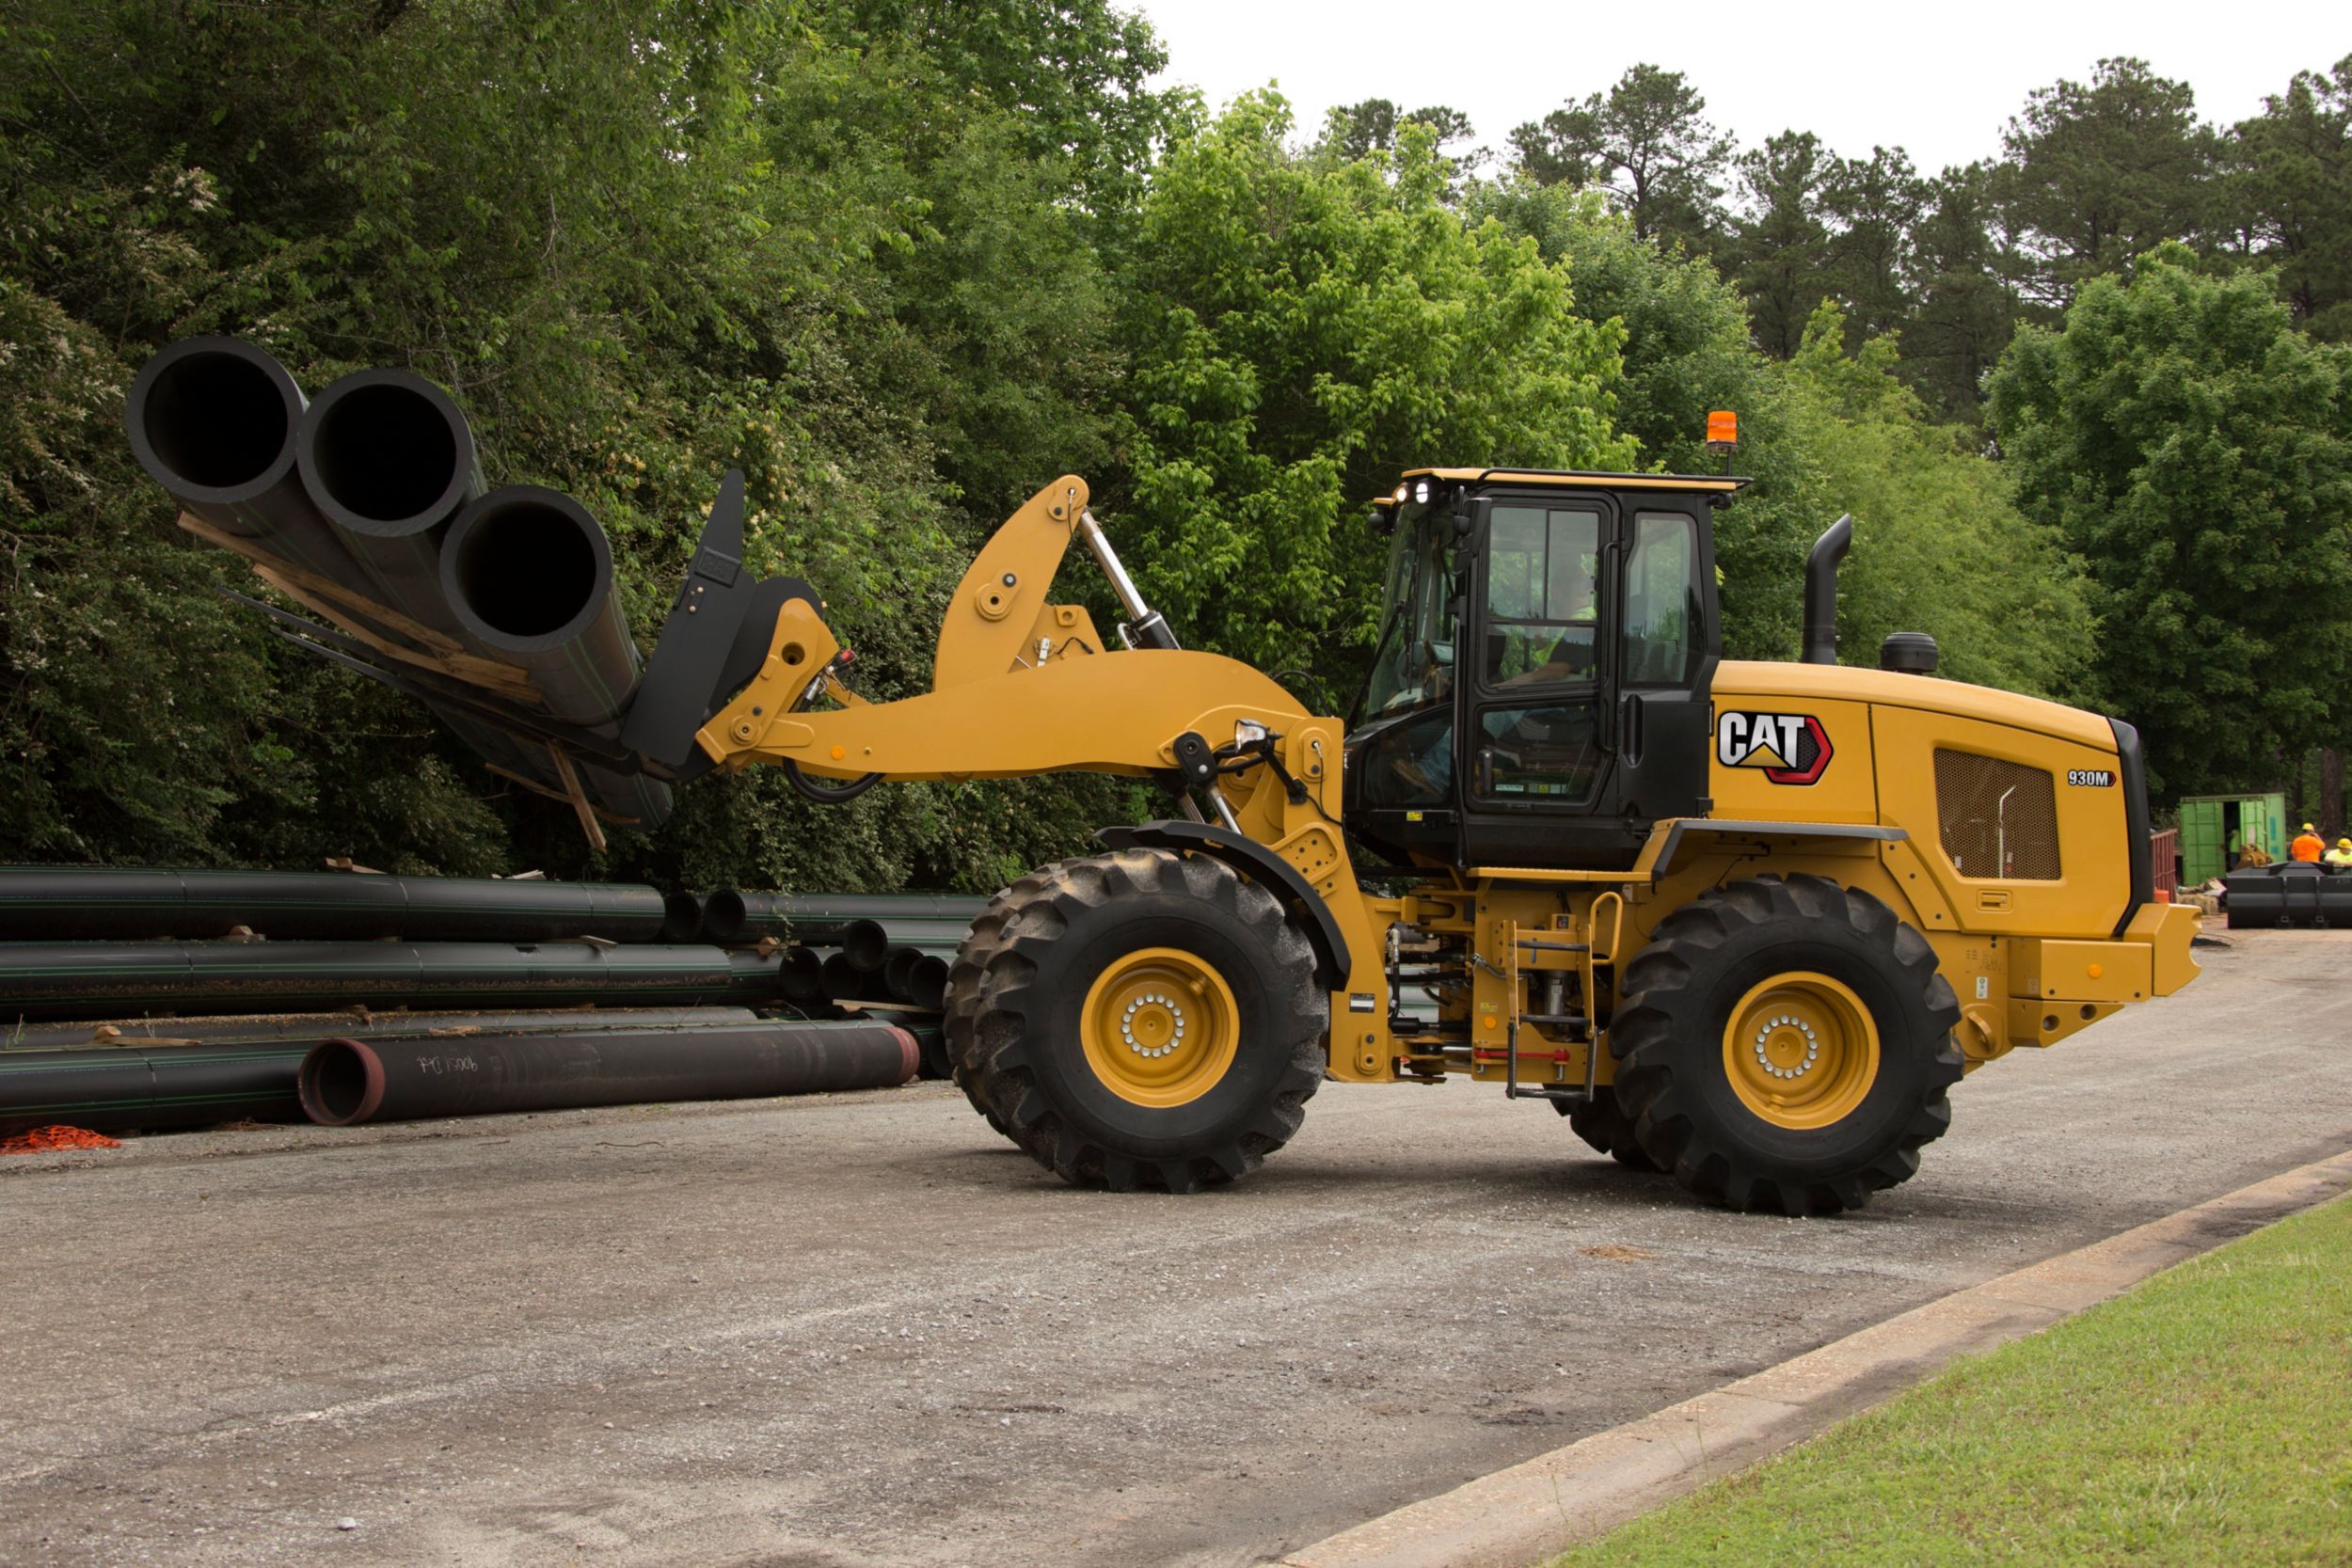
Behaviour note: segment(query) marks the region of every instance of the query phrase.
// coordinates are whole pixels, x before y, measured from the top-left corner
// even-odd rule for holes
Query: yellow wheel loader
[[[1557,1111],[1592,1148],[1735,1209],[1829,1214],[1906,1179],[1948,1122],[1950,1085],[2016,1045],[2047,1046],[2124,1006],[2187,984],[2195,914],[2154,898],[2140,748],[2130,725],[2064,706],[1936,678],[1931,640],[1897,633],[1874,671],[1836,664],[1835,577],[1851,525],[1833,526],[1808,563],[1804,663],[1723,660],[1711,519],[1745,482],[1721,477],[1440,468],[1412,471],[1370,511],[1390,557],[1378,646],[1356,720],[1316,714],[1260,671],[1180,643],[1124,572],[1076,476],[1050,483],[996,531],[960,584],[939,635],[930,692],[886,704],[860,700],[816,589],[744,570],[742,480],[730,474],[623,721],[575,725],[503,700],[465,670],[390,669],[313,628],[304,644],[552,753],[559,774],[664,784],[770,762],[814,801],[845,801],[882,780],[997,778],[1081,769],[1160,780],[1185,815],[1101,832],[1102,853],[1045,865],[998,893],[961,948],[945,1028],[959,1085],[995,1129],[1071,1182],[1184,1194],[1243,1177],[1293,1135],[1320,1084],[1470,1079]],[[1094,555],[1123,610],[1110,637],[1053,587],[1073,540]]]

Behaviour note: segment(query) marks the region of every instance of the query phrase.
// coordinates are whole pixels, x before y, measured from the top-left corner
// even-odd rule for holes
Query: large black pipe
[[[1802,662],[1834,665],[1836,661],[1836,580],[1838,568],[1851,546],[1852,530],[1851,515],[1842,515],[1817,541],[1808,555],[1805,570]]]
[[[803,1003],[821,1001],[825,998],[822,976],[824,955],[805,946],[795,946],[783,953],[779,976],[781,989],[788,1000]]]
[[[865,969],[881,969],[893,947],[911,946],[953,954],[969,932],[969,924],[951,920],[897,920],[886,925],[874,919],[850,922],[839,934],[840,949],[855,963]]]
[[[29,944],[0,944],[0,1021],[118,1017],[141,1010],[193,1015],[356,1006],[419,1008],[529,1004],[543,1007],[598,1003],[757,1006],[781,1000],[780,958],[699,946],[642,945],[329,942]]]
[[[890,1000],[881,970],[857,964],[841,951],[825,956],[819,967],[820,987],[827,999],[835,1002],[867,1001],[885,1002]]]
[[[901,945],[892,947],[883,966],[884,982],[893,999],[930,1011],[942,1010],[951,964],[950,956],[914,946]]]
[[[413,941],[529,941],[586,936],[644,943],[663,937],[668,911],[661,895],[647,886],[516,879],[411,878],[340,873],[280,873],[92,867],[0,867],[0,939],[50,942],[71,939],[206,938],[226,935],[240,926],[276,938],[315,940],[405,938]]]
[[[405,369],[373,369],[344,375],[320,393],[302,419],[296,439],[297,470],[306,492],[374,585],[379,602],[433,629],[463,638],[466,629],[448,604],[439,569],[439,542],[461,508],[483,492],[474,437],[457,403],[440,388]]]
[[[215,1022],[175,1019],[154,1045],[126,1039],[93,1049],[87,1040],[59,1040],[49,1050],[0,1049],[0,1134],[58,1121],[103,1131],[163,1131],[234,1120],[301,1121],[296,1082],[301,1062],[323,1035],[380,1040],[419,1039],[460,1040],[479,1035],[659,1032],[665,1037],[713,1027],[740,1028],[759,1022],[745,1008],[705,1008],[352,1017],[344,1014]]]
[[[936,1020],[911,1021],[903,1026],[917,1041],[919,1055],[918,1077],[927,1080],[946,1080],[952,1076],[952,1067],[947,1055],[943,1023]]]
[[[301,484],[296,469],[297,435],[306,403],[291,375],[276,358],[253,344],[222,336],[199,336],[176,341],[151,356],[134,380],[125,404],[126,429],[132,451],[150,476],[189,514],[230,533],[251,539],[274,556],[355,590],[365,591],[367,579]]]
[[[674,892],[664,897],[665,915],[661,929],[661,941],[678,943],[689,943],[703,940],[701,934],[704,924],[704,901],[690,892]]]
[[[675,1029],[753,1022],[758,1015],[744,1006],[711,1006],[684,1007],[615,1007],[444,1012],[320,1012],[234,1017],[180,1018],[159,1017],[27,1025],[10,1030],[0,1041],[0,1062],[19,1051],[143,1048],[151,1045],[261,1045],[296,1039],[304,1047],[330,1035],[366,1037],[459,1037],[480,1033],[535,1032],[566,1029]]]
[[[633,696],[641,665],[617,594],[610,543],[597,520],[577,499],[542,486],[511,485],[493,490],[466,506],[442,541],[438,565],[442,593],[468,636],[488,654],[527,669],[552,716],[567,723],[614,734]],[[673,798],[666,783],[608,768],[582,767],[583,783],[608,811],[651,829],[668,819]]]
[[[300,1065],[316,1039],[314,1036],[298,1041],[255,1046],[200,1046],[0,1052],[0,1135],[54,1122],[103,1132],[199,1127],[230,1120],[299,1121],[304,1118],[294,1087]]]
[[[884,895],[791,895],[728,891],[712,895],[705,905],[704,939],[723,945],[739,945],[771,935],[807,942],[836,938],[853,922],[872,919],[895,930],[902,921],[956,921],[966,927],[985,911],[988,901],[985,897],[922,894]]]
[[[915,1038],[889,1025],[792,1022],[672,1035],[628,1033],[483,1037],[458,1041],[327,1041],[315,1046],[302,1063],[298,1085],[303,1110],[321,1125],[342,1126],[373,1121],[572,1108],[633,1102],[729,1099],[889,1086],[914,1077],[921,1061]]]

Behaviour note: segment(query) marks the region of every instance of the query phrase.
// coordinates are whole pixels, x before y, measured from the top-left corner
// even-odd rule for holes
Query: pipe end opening
[[[261,356],[221,348],[185,353],[159,367],[135,410],[138,433],[165,476],[197,491],[233,491],[268,480],[287,459],[300,395]]]
[[[519,639],[544,638],[562,631],[601,600],[608,568],[598,546],[602,535],[585,511],[564,497],[507,499],[471,517],[444,558],[453,596],[494,634]]]
[[[380,1108],[385,1085],[381,1058],[362,1042],[346,1038],[323,1041],[305,1055],[297,1075],[297,1096],[305,1113],[315,1124],[344,1127],[366,1121]]]
[[[326,499],[358,521],[389,524],[439,522],[462,494],[470,459],[470,439],[462,442],[454,407],[428,388],[398,380],[371,380],[345,389],[330,388],[314,411],[305,454],[307,471]]]

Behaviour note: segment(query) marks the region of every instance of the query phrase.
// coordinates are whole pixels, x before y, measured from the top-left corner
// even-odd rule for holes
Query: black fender
[[[1108,848],[1158,848],[1206,855],[1223,862],[1244,878],[1271,893],[1303,931],[1315,957],[1318,980],[1327,992],[1345,990],[1352,968],[1347,942],[1331,911],[1296,867],[1258,841],[1222,827],[1178,819],[1101,829],[1094,837]]]

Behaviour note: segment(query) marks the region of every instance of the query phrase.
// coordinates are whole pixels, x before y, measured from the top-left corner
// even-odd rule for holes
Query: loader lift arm
[[[1159,779],[1205,800],[1216,828],[1180,821],[1105,830],[1113,848],[1153,847],[1218,861],[1275,898],[1310,944],[1319,983],[1349,1023],[1348,1050],[1330,1053],[1334,1075],[1374,1081],[1391,1077],[1384,956],[1340,833],[1342,721],[1312,714],[1282,687],[1252,667],[1218,655],[1183,649],[1140,597],[1089,513],[1085,481],[1063,475],[1001,525],[959,584],[939,635],[931,691],[892,702],[857,701],[840,676],[841,645],[813,595],[789,597],[778,607],[758,670],[697,732],[694,740],[712,767],[730,771],[772,762],[822,781],[1016,778],[1073,770]],[[1049,592],[1073,539],[1083,539],[1104,568],[1129,614],[1118,645],[1106,647],[1084,607],[1053,603]]]

